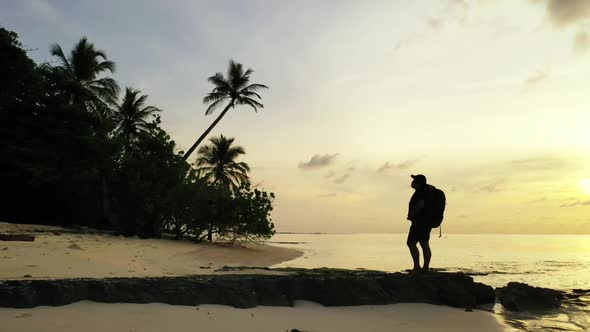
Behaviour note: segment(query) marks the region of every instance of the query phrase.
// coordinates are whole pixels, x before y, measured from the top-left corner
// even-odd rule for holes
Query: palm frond
[[[218,72],[212,76],[208,78],[209,82],[216,86],[216,89],[221,89],[227,91],[231,90],[230,84],[229,83],[226,79],[222,73]]]
[[[114,95],[112,96],[116,96],[120,93],[120,88],[117,81],[115,79],[108,77],[104,77],[90,82],[87,84],[92,87],[100,87],[105,89],[109,91]]]
[[[145,102],[148,96],[146,95],[141,95],[138,99],[136,94],[136,98],[135,100],[132,104],[133,108],[137,109],[137,110],[141,109]],[[138,94],[141,92],[137,91],[137,95]]]
[[[251,92],[258,91],[262,89],[268,89],[269,87],[265,85],[261,84],[258,84],[254,83],[256,84],[251,84],[247,86],[240,90],[240,92],[244,92],[247,91]]]
[[[50,51],[51,55],[58,57],[63,67],[70,73],[72,73],[72,69],[70,63],[68,59],[65,55],[60,45],[56,43],[55,43],[50,46]]]
[[[116,66],[115,62],[111,61],[102,61],[95,67],[95,71],[97,74],[107,70],[112,73],[114,73],[116,68]]]
[[[264,107],[263,104],[262,104],[255,100],[248,97],[241,97],[235,102],[238,104],[247,105],[252,107],[255,111],[256,113],[258,110],[258,108],[262,108]]]
[[[220,99],[229,97],[228,94],[219,92],[210,92],[203,98],[203,102],[204,104],[208,104],[212,102],[218,101]]]
[[[207,115],[209,115],[213,113],[218,107],[222,105],[225,100],[229,98],[226,97],[224,97],[210,104],[205,113]]]
[[[262,98],[258,93],[249,91],[245,91],[241,92],[241,95],[248,97],[256,97],[260,99],[262,99]]]
[[[90,45],[92,45],[92,49],[94,52],[95,57],[99,57],[103,59],[103,60],[107,60],[107,56],[105,51],[101,50],[95,50],[93,44]],[[111,62],[109,61],[104,61],[107,62]]]

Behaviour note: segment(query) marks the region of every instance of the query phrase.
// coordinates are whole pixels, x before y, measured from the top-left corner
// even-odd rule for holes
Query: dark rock
[[[142,278],[71,279],[51,280],[7,280],[0,283],[0,307],[26,308],[44,305],[57,306],[84,300],[107,303],[121,302],[126,303],[145,303],[156,302],[181,305],[218,304],[228,305],[240,308],[250,308],[258,305],[275,306],[291,306],[295,300],[306,300],[316,302],[326,306],[338,306],[384,304],[414,302],[444,305],[470,309],[479,304],[492,303],[494,299],[494,293],[491,287],[473,282],[471,277],[458,273],[433,273],[414,275],[395,273],[325,269],[306,270],[302,269],[290,269],[283,275],[257,275],[249,274],[203,275],[176,277]]]
[[[556,308],[561,305],[561,301],[564,297],[564,293],[556,290],[530,286],[526,284],[517,282],[511,282],[505,287],[496,289],[496,293],[501,304],[506,308],[513,311],[534,310],[538,310]]]
[[[35,240],[35,236],[27,234],[0,234],[0,241],[22,241],[31,242]]]

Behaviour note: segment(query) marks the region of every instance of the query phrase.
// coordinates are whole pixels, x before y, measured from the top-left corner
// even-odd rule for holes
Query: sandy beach
[[[43,279],[76,278],[171,276],[198,274],[227,273],[232,272],[214,272],[219,268],[225,266],[254,266],[263,267],[272,265],[299,257],[303,253],[297,250],[253,244],[243,247],[239,246],[202,243],[198,244],[185,241],[154,239],[146,239],[100,234],[71,234],[58,227],[0,223],[0,233],[31,233],[31,230],[41,230],[45,232],[32,232],[36,237],[35,242],[0,241],[0,256],[2,260],[0,267],[0,279]],[[271,273],[273,272],[249,270],[248,273]]]
[[[458,331],[506,331],[507,327],[492,314],[481,311],[468,312],[453,308],[423,304],[400,304],[373,306],[339,307],[324,307],[313,303],[301,301],[294,307],[259,307],[248,309],[237,309],[230,307],[217,305],[185,306],[172,306],[164,304],[105,304],[89,302],[81,302],[61,307],[39,307],[32,309],[0,309],[1,331],[34,331],[45,332],[80,331],[91,332],[108,331],[112,332],[189,331],[244,331],[269,332],[298,330],[311,332],[382,331]]]
[[[160,331],[172,329],[176,332],[201,330],[206,331],[290,331],[294,329],[301,331],[451,331],[505,331],[506,327],[495,315],[484,311],[467,312],[461,309],[414,303],[369,306],[327,307],[304,301],[297,301],[294,307],[259,307],[247,309],[238,309],[222,305],[174,306],[158,303],[142,304],[114,303],[110,304],[83,301],[60,307],[39,307],[28,309],[0,308],[1,331],[87,331]],[[35,234],[35,242],[6,241],[0,243],[2,262],[0,266],[0,280],[121,277],[170,276],[223,273],[281,273],[279,272],[254,270],[226,272],[215,272],[221,266],[269,266],[299,257],[303,252],[293,249],[251,244],[245,247],[225,245],[198,244],[182,241],[131,238],[101,234],[76,234],[57,227],[0,223],[0,233],[16,233]]]

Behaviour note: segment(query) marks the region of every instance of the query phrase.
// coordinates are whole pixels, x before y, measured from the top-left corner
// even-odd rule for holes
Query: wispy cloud
[[[327,175],[326,174],[326,178],[330,178],[334,177],[336,173],[333,171],[329,171]]]
[[[530,87],[536,86],[537,85],[548,78],[548,73],[545,71],[537,71],[530,76],[526,79],[525,84]]]
[[[405,170],[410,168],[411,167],[415,164],[416,164],[417,160],[407,160],[398,163],[394,163],[386,162],[375,171],[378,173],[382,173],[387,170],[391,169],[400,170]]]
[[[546,12],[549,19],[555,26],[562,27],[583,21],[590,18],[590,1],[586,0],[546,0]],[[538,3],[542,1],[535,1]]]
[[[547,19],[555,28],[564,28],[576,25],[578,26],[578,30],[575,35],[572,47],[575,52],[585,52],[588,48],[590,43],[588,33],[579,25],[590,22],[590,1],[586,0],[534,0],[533,3],[541,4],[545,4]]]
[[[543,197],[539,198],[527,201],[526,204],[533,204],[542,203],[547,201],[547,197]]]
[[[433,30],[437,30],[443,27],[448,21],[455,22],[461,24],[466,20],[467,16],[470,6],[465,0],[448,0],[446,7],[437,15],[428,19],[426,23],[427,27]]]
[[[394,53],[409,46],[414,43],[425,39],[433,32],[442,29],[447,23],[452,22],[459,24],[463,24],[467,17],[470,7],[466,0],[448,0],[445,6],[436,14],[426,19],[424,23],[424,29],[396,42],[393,47]]]
[[[337,178],[333,181],[336,184],[340,184],[344,183],[348,178],[349,180],[350,174],[348,173],[345,174]]]
[[[574,202],[561,204],[560,207],[564,208],[569,207],[586,206],[590,206],[590,200],[575,200]]]
[[[510,167],[525,170],[553,170],[560,169],[567,165],[566,161],[562,159],[556,157],[546,156],[541,156],[537,157],[533,157],[521,159],[514,160],[510,161]]]
[[[589,48],[590,50],[590,34],[588,31],[582,30],[578,30],[574,38],[574,42],[573,46],[574,50],[578,53],[585,53]]]
[[[338,154],[323,154],[325,155],[315,154],[309,161],[305,162],[300,162],[298,167],[305,170],[311,170],[323,168],[333,164]]]
[[[506,181],[503,179],[497,179],[481,185],[476,188],[475,192],[494,193],[499,192],[505,190],[505,189],[502,184]]]

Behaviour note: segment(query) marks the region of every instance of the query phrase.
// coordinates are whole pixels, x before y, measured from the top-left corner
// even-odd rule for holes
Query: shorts
[[[408,235],[408,241],[416,242],[420,242],[429,241],[430,237],[431,228],[429,226],[413,224],[411,225]]]

